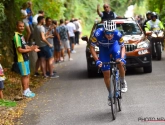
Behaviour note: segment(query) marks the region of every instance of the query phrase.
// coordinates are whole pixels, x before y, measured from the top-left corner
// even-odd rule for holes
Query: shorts
[[[0,81],[0,90],[3,90],[4,88],[4,81]]]
[[[121,46],[119,45],[117,41],[114,43],[115,44],[108,46],[110,47],[106,47],[100,46],[99,49],[100,49],[99,56],[99,60],[103,62],[110,62],[111,59],[110,58],[111,53],[112,55],[112,56],[115,60],[121,58],[121,54],[120,49],[121,51]],[[110,65],[103,65],[101,68],[102,71],[105,71],[110,70]]]
[[[66,49],[70,49],[70,45],[68,40],[65,40],[61,41],[61,49],[68,48]]]
[[[71,44],[75,44],[75,37],[69,37],[69,40]]]
[[[60,44],[59,43],[55,43],[54,46],[54,51],[56,52],[60,52],[61,51]]]
[[[29,59],[28,61],[22,62],[17,62],[20,72],[20,73],[22,76],[26,76],[30,74]]]
[[[43,47],[39,47],[40,50],[41,51],[37,52],[38,56],[38,58],[44,58],[48,59],[53,57],[54,49],[55,48],[52,48],[47,45]]]

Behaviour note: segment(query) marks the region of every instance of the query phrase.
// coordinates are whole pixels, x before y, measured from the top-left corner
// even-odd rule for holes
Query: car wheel
[[[143,66],[144,73],[151,73],[152,71],[152,65],[144,67]]]

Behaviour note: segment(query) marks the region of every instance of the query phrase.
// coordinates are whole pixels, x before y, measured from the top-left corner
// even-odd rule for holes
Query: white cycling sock
[[[120,77],[120,82],[123,83],[124,83],[125,77]]]

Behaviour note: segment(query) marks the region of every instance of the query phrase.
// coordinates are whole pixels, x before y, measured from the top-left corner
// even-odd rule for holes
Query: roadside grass
[[[27,102],[28,102],[33,99],[25,98],[22,95],[21,77],[20,75],[13,72],[9,69],[5,69],[5,73],[6,79],[4,82],[5,89],[3,91],[4,96],[4,100],[8,100],[16,102],[17,105],[14,107],[12,107],[0,106],[0,125],[14,125],[14,119],[19,118],[23,113],[23,111],[26,106]],[[30,82],[30,89],[35,92],[37,88],[41,86],[47,80],[40,77],[34,77],[32,73],[31,75]]]

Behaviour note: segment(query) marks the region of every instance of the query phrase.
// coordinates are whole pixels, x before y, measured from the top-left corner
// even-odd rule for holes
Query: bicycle
[[[117,107],[117,102],[118,104],[118,111],[121,111],[122,110],[121,105],[122,94],[121,93],[121,84],[119,78],[119,69],[117,68],[117,64],[121,63],[119,62],[112,61],[108,62],[104,62],[101,64],[106,65],[110,65],[111,68],[110,69],[111,72],[110,77],[111,80],[110,85],[110,97],[109,97],[111,104],[112,117],[114,121],[116,119]]]

